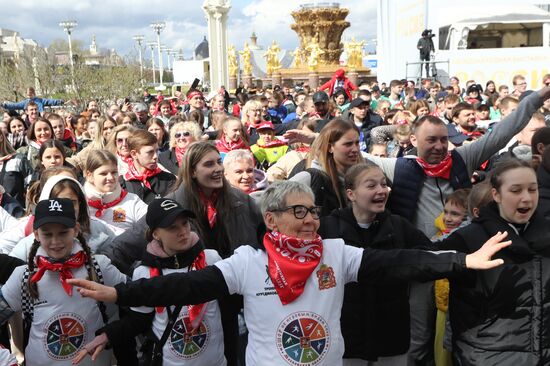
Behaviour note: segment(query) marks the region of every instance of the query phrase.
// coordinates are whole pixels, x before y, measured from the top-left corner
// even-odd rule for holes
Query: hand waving
[[[492,256],[505,247],[510,245],[513,242],[509,241],[502,241],[507,237],[508,233],[499,231],[498,233],[485,242],[481,248],[475,252],[466,256],[466,267],[470,269],[484,270],[494,268],[503,264],[505,262],[501,259],[491,260]]]

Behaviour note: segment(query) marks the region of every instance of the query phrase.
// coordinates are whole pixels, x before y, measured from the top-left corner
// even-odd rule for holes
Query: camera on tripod
[[[435,36],[432,31],[432,29],[425,29],[422,33],[422,37],[432,38],[435,37]]]

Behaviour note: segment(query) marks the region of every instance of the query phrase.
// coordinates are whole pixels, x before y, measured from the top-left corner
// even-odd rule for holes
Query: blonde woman
[[[162,166],[175,175],[177,175],[183,160],[184,155],[189,145],[196,141],[200,140],[202,132],[198,124],[194,122],[178,122],[172,126],[170,132],[169,149],[159,154],[159,162]]]

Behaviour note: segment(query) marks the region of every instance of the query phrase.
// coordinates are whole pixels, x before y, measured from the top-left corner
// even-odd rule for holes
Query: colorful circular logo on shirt
[[[209,339],[209,328],[205,322],[201,322],[197,329],[193,330],[189,317],[185,316],[178,319],[174,325],[170,337],[170,350],[177,356],[185,359],[189,359],[197,357],[205,349]]]
[[[276,337],[277,347],[281,356],[291,365],[298,366],[312,366],[320,363],[328,351],[330,343],[330,335],[328,325],[324,319],[316,313],[308,312],[297,312],[290,315],[282,321],[278,328]]]
[[[84,343],[86,338],[85,323],[83,319],[79,315],[72,313],[63,313],[51,318],[46,322],[45,331],[45,342],[44,347],[49,357],[55,360],[64,360],[71,359]]]

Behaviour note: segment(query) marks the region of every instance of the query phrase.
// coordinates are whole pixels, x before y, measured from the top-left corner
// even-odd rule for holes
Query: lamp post
[[[156,44],[157,43],[153,41],[149,41],[148,43],[147,41],[147,46],[149,46],[151,50],[151,57],[153,76],[153,84],[156,84],[155,64],[154,57],[154,51]]]
[[[171,48],[164,48],[163,50],[165,51],[167,58],[168,68],[166,69],[171,70],[172,68],[171,62],[170,58],[172,50]]]
[[[67,34],[68,35],[69,49],[70,64],[71,70],[71,78],[73,91],[76,91],[74,76],[74,65],[73,54],[72,50],[71,37],[72,31],[78,24],[76,21],[72,20],[68,20],[64,21],[61,21],[59,24],[60,28],[61,26]]]
[[[136,42],[138,46],[139,57],[140,67],[140,79],[142,86],[144,83],[143,72],[143,68],[142,49],[142,43],[144,39],[144,36],[142,35],[136,35],[132,37]]]
[[[163,90],[166,88],[163,84],[163,72],[162,55],[161,50],[160,35],[161,31],[165,28],[165,22],[163,22],[157,21],[159,22],[154,22],[150,25],[152,29],[156,32],[157,36],[158,58],[159,56],[159,75],[160,83],[158,87],[158,89]]]

